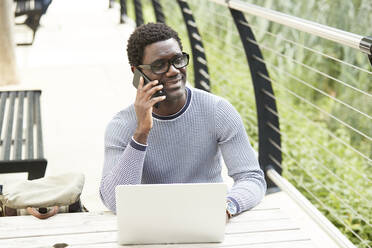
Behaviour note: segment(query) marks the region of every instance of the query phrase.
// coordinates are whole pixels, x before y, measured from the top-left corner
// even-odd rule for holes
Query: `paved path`
[[[21,82],[18,88],[42,88],[42,96],[41,100],[44,136],[45,155],[48,160],[47,175],[52,175],[70,171],[79,171],[84,173],[86,177],[86,182],[82,197],[89,207],[94,209],[103,207],[98,196],[98,189],[103,161],[103,138],[105,126],[115,113],[131,103],[134,99],[135,91],[131,84],[132,74],[128,65],[126,55],[126,42],[133,29],[132,25],[118,25],[119,13],[118,9],[108,9],[108,1],[100,0],[54,0],[47,13],[42,20],[42,27],[38,30],[34,44],[29,47],[17,47],[17,57]],[[0,181],[15,180],[19,178],[26,178],[26,175],[11,174],[5,176],[0,174]]]

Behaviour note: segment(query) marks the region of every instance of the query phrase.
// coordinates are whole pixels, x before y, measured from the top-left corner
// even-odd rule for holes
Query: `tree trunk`
[[[14,17],[14,13],[12,13],[12,8],[13,0],[0,0],[0,86],[3,85],[18,84],[19,82],[17,73],[17,69],[15,51],[15,46],[13,37]]]

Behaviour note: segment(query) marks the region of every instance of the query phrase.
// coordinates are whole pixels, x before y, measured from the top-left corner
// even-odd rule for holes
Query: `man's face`
[[[180,69],[176,69],[173,65],[170,65],[169,70],[163,74],[159,75],[154,73],[150,70],[144,69],[141,70],[152,80],[158,80],[164,84],[164,89],[167,95],[166,101],[171,101],[179,99],[185,96],[186,71],[186,67]],[[151,64],[157,61],[162,60],[168,61],[178,55],[183,54],[176,40],[172,38],[167,40],[163,41],[156,42],[146,46],[144,50],[144,54],[142,64]]]

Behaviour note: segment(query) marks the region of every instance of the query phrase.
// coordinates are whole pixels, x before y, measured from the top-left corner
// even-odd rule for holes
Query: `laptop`
[[[118,226],[118,243],[123,245],[126,244],[159,244],[221,242],[224,240],[224,236],[226,221],[226,207],[227,185],[223,183],[202,183],[198,184],[152,184],[130,185],[120,185],[116,187],[116,206]]]

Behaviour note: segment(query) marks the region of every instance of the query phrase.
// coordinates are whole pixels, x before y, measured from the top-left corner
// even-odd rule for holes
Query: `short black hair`
[[[156,42],[161,41],[167,40],[171,38],[175,39],[179,45],[182,51],[182,44],[177,32],[165,24],[163,23],[147,23],[149,24],[144,24],[136,28],[134,32],[131,35],[128,41],[127,48],[127,53],[130,66],[135,66],[141,65],[143,60],[144,50],[146,46]]]

